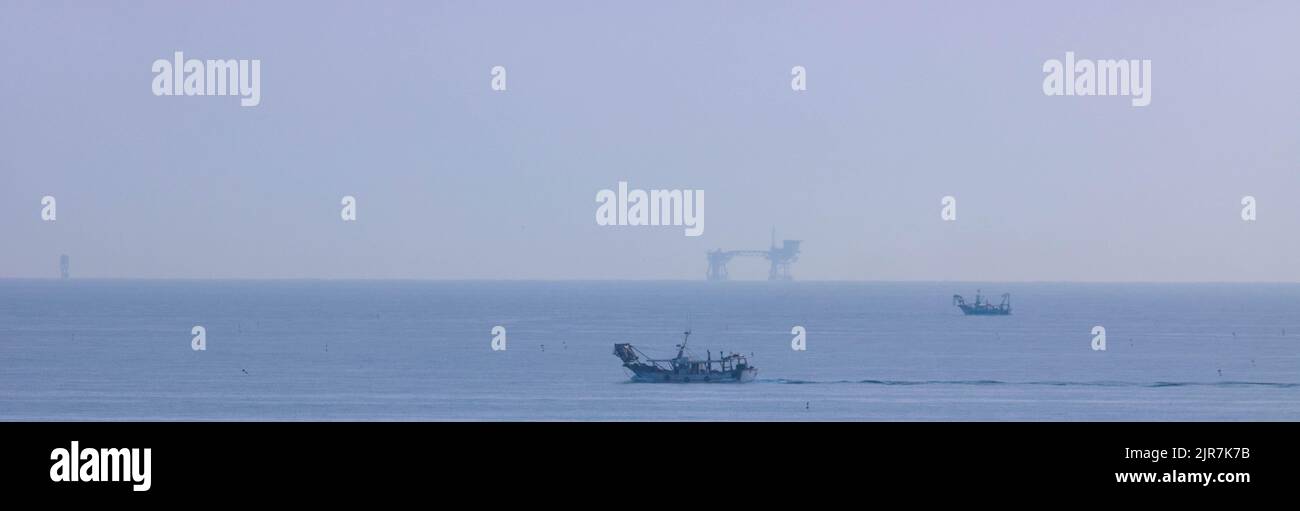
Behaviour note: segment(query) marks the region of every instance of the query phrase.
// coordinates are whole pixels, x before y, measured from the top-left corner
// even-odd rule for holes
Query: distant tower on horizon
[[[773,228],[770,249],[765,251],[757,250],[738,250],[726,251],[719,249],[707,252],[708,268],[705,278],[710,281],[723,281],[728,280],[729,276],[726,265],[733,258],[737,256],[749,256],[766,258],[771,263],[768,280],[777,281],[782,280],[786,281],[792,280],[791,265],[798,260],[801,240],[782,240],[782,246],[777,246],[775,228]]]
[[[70,260],[68,255],[64,254],[60,256],[60,268],[61,278],[65,280],[69,279],[70,273]]]

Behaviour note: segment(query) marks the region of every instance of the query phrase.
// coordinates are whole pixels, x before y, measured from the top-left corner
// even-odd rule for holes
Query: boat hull
[[[977,308],[969,306],[959,306],[959,307],[965,315],[974,316],[1003,316],[1010,315],[1010,309],[990,308]]]
[[[747,367],[724,372],[720,371],[714,371],[707,373],[696,373],[676,372],[651,368],[628,368],[633,371],[632,382],[641,383],[743,383],[753,381],[757,374],[757,368]]]

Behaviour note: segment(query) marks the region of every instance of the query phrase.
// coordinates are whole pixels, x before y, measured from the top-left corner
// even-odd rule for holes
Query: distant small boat
[[[740,383],[752,381],[757,373],[757,369],[751,366],[744,356],[737,354],[719,355],[719,359],[713,359],[710,352],[706,359],[690,358],[686,347],[690,332],[686,331],[683,343],[676,346],[678,350],[676,357],[669,359],[650,359],[629,343],[618,343],[614,345],[614,354],[622,360],[624,367],[632,371],[632,382],[663,383]]]
[[[1001,295],[1002,300],[999,305],[995,305],[991,302],[984,299],[978,290],[973,304],[968,304],[961,295],[953,295],[953,304],[957,306],[966,315],[1011,315],[1011,309],[1010,294],[1008,293]]]

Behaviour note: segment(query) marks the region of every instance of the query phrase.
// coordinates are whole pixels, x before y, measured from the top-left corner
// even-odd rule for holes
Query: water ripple
[[[1233,381],[1207,382],[1133,382],[1111,381],[1074,382],[1066,381],[1041,381],[1013,382],[993,380],[877,380],[873,379],[859,380],[835,380],[821,381],[790,379],[758,379],[758,383],[810,385],[837,384],[859,384],[897,386],[940,385],[956,385],[989,386],[1001,385],[1014,386],[1102,387],[1142,387],[1151,388],[1199,386],[1208,387],[1263,387],[1287,389],[1292,388],[1300,388],[1300,383]]]

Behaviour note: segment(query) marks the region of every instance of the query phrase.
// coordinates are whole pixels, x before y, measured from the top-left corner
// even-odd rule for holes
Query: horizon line
[[[441,278],[397,277],[372,278],[368,277],[138,277],[76,277],[72,278],[50,277],[0,277],[1,281],[156,281],[251,282],[317,281],[330,282],[498,282],[560,282],[609,283],[694,282],[719,284],[734,283],[776,283],[781,284],[814,283],[943,284],[980,284],[984,283],[1005,284],[1241,284],[1296,285],[1299,281],[1205,280],[1201,281],[1163,280],[1142,281],[1138,280],[935,280],[913,279],[843,279],[839,280],[817,279],[793,280],[740,279],[721,281],[712,281],[704,279],[642,279],[620,278],[607,279],[593,278]]]

